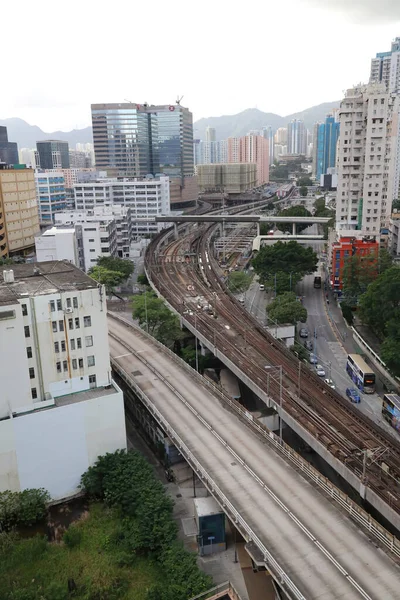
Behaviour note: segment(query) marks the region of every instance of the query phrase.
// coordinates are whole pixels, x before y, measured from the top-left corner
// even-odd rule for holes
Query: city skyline
[[[132,44],[129,19],[122,21],[110,39],[110,15],[104,12],[96,16],[96,29],[88,27],[91,22],[90,8],[80,5],[78,21],[72,6],[63,21],[63,32],[73,31],[76,38],[85,42],[85,47],[96,49],[96,60],[90,67],[90,74],[85,70],[74,72],[74,85],[66,87],[60,77],[48,89],[39,82],[34,69],[28,69],[20,79],[12,64],[4,64],[6,86],[0,107],[0,118],[18,116],[47,130],[80,128],[90,124],[90,104],[98,102],[151,101],[173,103],[178,95],[184,95],[182,104],[190,108],[195,120],[212,115],[234,114],[251,106],[278,114],[289,114],[330,99],[341,99],[343,91],[359,81],[368,82],[369,62],[379,48],[385,48],[399,33],[400,10],[394,4],[389,21],[385,3],[374,6],[363,1],[363,8],[369,7],[360,23],[355,24],[357,6],[343,7],[343,3],[324,3],[323,8],[313,0],[288,0],[284,6],[269,2],[261,6],[249,6],[247,11],[230,13],[230,28],[240,30],[252,46],[254,54],[262,50],[264,79],[260,79],[259,63],[249,63],[238,47],[225,67],[223,80],[219,68],[210,68],[215,62],[215,44],[197,49],[192,43],[194,37],[200,38],[207,29],[209,11],[206,3],[189,27],[184,27],[184,5],[179,0],[172,15],[168,4],[156,3],[152,25],[157,45],[146,50],[149,60],[136,63],[134,82],[126,77],[125,61],[120,58],[131,56]],[[5,6],[5,19],[10,25],[4,32],[6,45],[14,46],[16,62],[25,60],[26,47],[34,44],[37,54],[44,53],[47,45],[45,37],[35,36],[36,27],[52,24],[50,4],[45,0],[40,15],[35,6],[23,1],[24,19],[15,29],[11,6]],[[167,47],[174,38],[179,41],[178,49],[193,48],[191,53],[179,52],[181,69],[161,68],[154,75],[148,67],[160,48]],[[47,53],[47,68],[58,68],[60,64],[81,60],[82,44],[60,46],[60,50],[53,55]],[[255,10],[259,22],[268,17],[269,28],[267,37],[254,38],[251,32]],[[214,30],[225,30],[225,6],[212,6]],[[299,27],[311,32],[324,29],[323,52],[315,52],[315,37],[310,34],[298,38]],[[309,61],[312,56],[313,70],[318,73],[318,85],[308,85],[301,59]],[[237,76],[245,67],[248,80],[257,80],[258,86],[240,85]],[[348,55],[348,46],[336,43],[338,27],[342,36],[352,40],[351,61]],[[145,45],[146,28],[136,31],[135,45]],[[108,36],[107,50],[98,47],[96,41],[103,31]],[[292,44],[282,44],[282,26],[285,31],[285,40],[296,39],[296,58],[294,62]],[[145,21],[144,6],[135,7],[135,19]],[[225,43],[223,35],[218,37],[218,47],[221,52]],[[124,3],[118,2],[114,13],[124,9]],[[112,73],[112,93],[107,74]],[[275,93],[270,82],[275,82],[279,89]],[[200,85],[203,80],[207,81],[207,86]],[[14,44],[16,39],[25,43]],[[279,60],[273,58],[277,52]],[[191,58],[182,58],[186,54]]]

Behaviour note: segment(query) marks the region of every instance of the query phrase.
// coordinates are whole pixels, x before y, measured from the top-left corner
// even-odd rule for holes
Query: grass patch
[[[90,600],[141,600],[146,598],[147,592],[160,578],[160,570],[152,559],[138,556],[125,550],[119,542],[122,532],[122,522],[117,510],[110,509],[99,503],[95,503],[90,506],[89,515],[86,519],[72,525],[68,531],[64,544],[51,544],[39,536],[29,539],[21,539],[13,543],[11,547],[7,544],[0,545],[0,600],[62,600],[68,597],[68,582],[73,580],[76,587],[74,597]]]

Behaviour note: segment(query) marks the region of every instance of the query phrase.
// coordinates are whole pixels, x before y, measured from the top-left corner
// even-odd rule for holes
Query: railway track
[[[334,455],[360,478],[363,472],[364,451],[387,448],[380,463],[368,465],[368,486],[400,513],[400,444],[322,382],[305,365],[301,367],[301,391],[299,397],[297,390],[299,362],[283,345],[262,329],[256,320],[230,295],[221,281],[219,267],[212,255],[210,240],[215,229],[214,224],[194,231],[162,248],[165,232],[149,248],[146,264],[161,294],[202,334],[250,377],[262,389],[269,389],[269,395],[273,398],[279,397],[279,383],[275,378],[269,377],[265,369],[266,364],[283,365],[284,383],[282,398],[283,408]],[[217,318],[199,309],[199,302],[204,301],[212,306],[212,312]]]

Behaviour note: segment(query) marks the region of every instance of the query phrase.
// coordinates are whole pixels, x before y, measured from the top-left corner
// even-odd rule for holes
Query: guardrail
[[[233,600],[242,600],[241,597],[233,585],[230,581],[226,581],[213,587],[206,591],[197,595],[197,596],[191,598],[188,600],[205,600],[217,598],[223,595],[228,595]]]
[[[325,477],[316,469],[271,431],[258,421],[236,401],[232,399],[217,387],[208,379],[203,377],[189,365],[174,353],[137,326],[118,315],[109,313],[110,317],[132,328],[138,333],[150,341],[171,358],[174,362],[187,371],[189,376],[208,388],[224,402],[230,406],[241,419],[283,455],[305,475],[326,493],[346,511],[348,515],[373,536],[398,558],[400,558],[400,540],[384,528],[363,509]],[[145,359],[140,354],[139,359],[146,363]],[[127,345],[122,339],[122,344]],[[170,382],[165,382],[171,386]],[[153,367],[149,367],[154,371]]]
[[[177,433],[141,388],[137,385],[132,376],[127,373],[112,357],[111,362],[113,367],[120,376],[127,384],[133,388],[153,417],[169,436],[185,459],[192,468],[202,480],[205,485],[212,495],[216,498],[228,517],[236,527],[240,526],[242,532],[248,541],[253,541],[262,553],[265,563],[270,571],[281,585],[291,592],[293,598],[300,600],[306,600],[290,578],[236,509]],[[160,374],[151,365],[143,356],[139,355],[137,357],[169,387],[172,385]],[[118,339],[126,346],[126,343],[117,336],[114,336]]]
[[[380,357],[367,343],[361,335],[355,328],[354,326],[351,326],[351,329],[356,340],[365,351],[371,355],[371,360],[378,363],[377,367],[381,372],[384,377],[394,386],[399,390],[400,383],[400,379],[391,375],[388,371],[386,364]]]

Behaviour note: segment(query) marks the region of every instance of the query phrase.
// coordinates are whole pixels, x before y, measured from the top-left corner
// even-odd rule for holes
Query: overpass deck
[[[109,318],[110,348],[113,367],[146,402],[151,412],[169,434],[187,460],[197,471],[230,518],[261,553],[268,568],[290,598],[313,600],[344,599],[394,599],[399,597],[400,569],[390,556],[376,546],[345,512],[310,481],[306,479],[251,427],[247,426],[198,375],[141,332],[113,318]]]
[[[260,223],[264,222],[273,223],[284,223],[311,224],[327,224],[331,217],[309,217],[305,216],[301,217],[293,216],[289,216],[285,217],[254,214],[217,214],[211,213],[203,215],[177,215],[155,216],[155,222],[182,223],[189,222],[193,223],[222,222],[247,223],[251,222]]]

